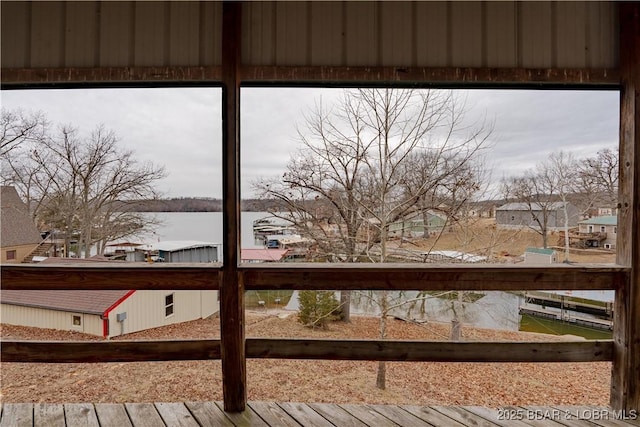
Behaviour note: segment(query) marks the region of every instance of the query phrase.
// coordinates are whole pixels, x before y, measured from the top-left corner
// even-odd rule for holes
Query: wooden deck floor
[[[329,426],[373,426],[377,427],[408,426],[414,427],[429,426],[553,426],[640,426],[640,417],[633,413],[626,414],[626,420],[621,419],[621,414],[599,407],[513,407],[494,409],[472,406],[453,407],[447,406],[414,406],[289,403],[249,402],[247,410],[242,413],[229,413],[222,411],[222,402],[188,402],[184,403],[70,404],[52,404],[10,403],[0,404],[1,416],[0,427],[11,426],[112,426],[116,427],[135,426],[155,427],[170,426]]]

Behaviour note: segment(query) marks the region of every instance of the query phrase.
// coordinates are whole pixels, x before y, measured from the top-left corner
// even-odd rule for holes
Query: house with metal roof
[[[134,332],[208,317],[218,312],[219,306],[217,291],[186,290],[172,291],[138,290],[2,290],[0,322],[4,324],[72,331],[109,338]]]
[[[74,331],[107,338],[178,323],[209,317],[219,311],[219,299],[217,290],[42,290],[4,289],[0,295],[0,323],[32,327]],[[43,260],[38,264],[74,265],[127,264],[126,262],[110,261],[106,258],[97,256],[90,259],[50,257]]]
[[[564,214],[565,202],[553,202],[544,204],[538,203],[515,202],[502,205],[496,209],[496,225],[500,227],[511,228],[539,228],[538,221],[543,222],[546,214],[546,225],[548,230],[555,229],[559,229],[564,227]],[[568,227],[576,227],[579,217],[579,211],[577,207],[567,201],[566,205],[569,216]]]
[[[605,249],[616,249],[618,219],[616,215],[605,216],[593,217],[578,223],[579,234],[599,236],[599,238],[591,239],[590,247],[601,247]]]
[[[1,259],[1,263],[21,263],[40,243],[43,240],[32,218],[30,217],[27,206],[19,196],[15,188],[11,186],[1,186],[0,196],[1,216],[0,220],[1,228],[0,237]]]

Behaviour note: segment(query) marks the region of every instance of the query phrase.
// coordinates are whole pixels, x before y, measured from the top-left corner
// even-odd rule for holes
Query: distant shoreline
[[[223,204],[221,199],[211,198],[184,197],[182,198],[176,198],[133,201],[131,202],[121,201],[120,210],[130,212],[223,212]],[[277,209],[279,203],[275,200],[246,199],[241,201],[241,210],[244,212],[265,212]]]

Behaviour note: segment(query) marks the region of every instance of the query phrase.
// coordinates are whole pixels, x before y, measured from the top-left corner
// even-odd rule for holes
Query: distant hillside
[[[183,198],[176,198],[138,201],[134,202],[122,202],[120,210],[132,212],[221,212],[223,207],[221,199],[207,198],[198,198],[187,197]],[[242,211],[257,212],[266,211],[277,207],[277,201],[273,200],[266,200],[248,199],[241,202]]]

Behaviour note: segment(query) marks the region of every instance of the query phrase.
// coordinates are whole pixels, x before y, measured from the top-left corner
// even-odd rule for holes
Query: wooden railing
[[[237,268],[238,281],[248,290],[298,289],[367,290],[606,290],[620,290],[629,279],[629,269],[613,265],[586,265],[526,266],[501,265],[347,264],[295,264],[244,264]],[[376,340],[268,339],[245,339],[246,358],[266,358],[460,362],[581,362],[613,360],[613,344],[612,340],[573,342],[435,342]],[[100,264],[93,265],[5,265],[1,267],[3,289],[35,289],[68,290],[72,289],[215,290],[221,287],[221,266],[216,264],[181,264],[163,265],[142,263],[129,266]],[[1,340],[2,360],[8,362],[58,363],[63,362],[104,362],[220,359],[224,334],[220,340],[178,340],[91,342],[56,342]],[[244,331],[235,331],[243,337]]]

